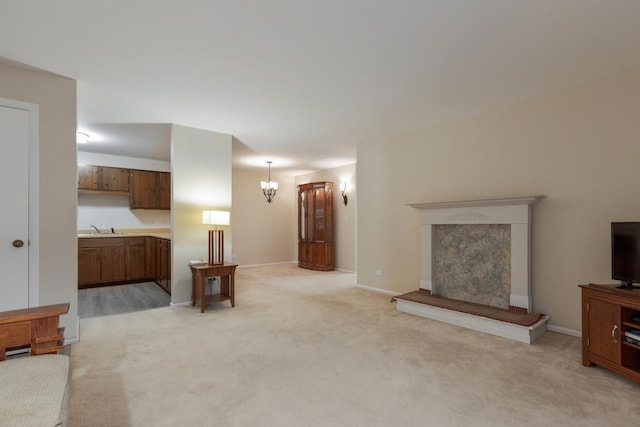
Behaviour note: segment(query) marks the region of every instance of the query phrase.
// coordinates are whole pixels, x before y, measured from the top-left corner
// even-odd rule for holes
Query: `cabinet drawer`
[[[127,242],[128,246],[145,246],[146,242],[146,238],[144,237],[129,237],[128,239],[127,237]]]
[[[124,247],[125,243],[125,238],[79,238],[78,241],[78,248],[91,248],[114,247]]]

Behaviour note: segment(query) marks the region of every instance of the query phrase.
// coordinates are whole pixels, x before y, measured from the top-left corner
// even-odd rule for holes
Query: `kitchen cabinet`
[[[113,191],[118,191],[129,192],[129,169],[106,167],[101,167],[98,172],[100,185],[102,190]]]
[[[88,192],[93,192],[116,193],[123,194],[129,192],[129,170],[121,168],[108,167],[89,165],[78,165],[78,190]]]
[[[94,190],[98,190],[98,180],[97,173],[98,167],[90,165],[78,165],[78,189]]]
[[[171,206],[171,190],[170,192],[171,184],[171,178],[170,173],[164,172],[158,172],[158,209],[166,210],[170,210]]]
[[[109,167],[90,165],[78,165],[78,194],[97,194],[128,195],[130,202],[130,209],[146,209],[171,210],[171,176],[169,172],[163,172]]]
[[[79,286],[125,281],[125,238],[88,238],[78,240],[78,282]]]
[[[157,185],[157,172],[151,171],[133,170],[131,171],[130,194],[130,209],[155,209],[157,205],[157,197],[158,197],[156,189]]]
[[[78,287],[112,284],[140,282],[153,280],[168,293],[171,294],[171,244],[170,240],[155,237],[134,236],[130,237],[94,237],[78,239]]]
[[[101,248],[100,257],[101,255],[101,281],[106,282],[116,282],[126,280],[125,249],[124,242],[117,246],[113,246]]]
[[[326,271],[334,269],[333,217],[333,182],[317,182],[316,183],[302,184],[298,188],[298,266],[303,268]]]
[[[154,280],[155,282],[156,272],[156,258],[155,254],[156,248],[156,243],[159,238],[149,237],[145,237],[145,242],[147,249],[145,256],[145,276]]]
[[[156,238],[154,243],[155,251],[155,268],[154,281],[169,294],[171,293],[171,242],[165,239]]]
[[[84,285],[100,283],[101,277],[100,267],[101,265],[100,248],[92,247],[81,247],[79,240],[78,255],[78,282],[80,286]]]
[[[147,239],[144,237],[129,237],[125,239],[126,241],[125,275],[125,280],[132,281],[150,277],[147,272],[146,263],[146,254],[148,250]]]
[[[139,170],[131,170],[130,179],[130,209],[157,209],[166,210],[170,209],[171,198],[170,191],[170,173],[166,172]]]

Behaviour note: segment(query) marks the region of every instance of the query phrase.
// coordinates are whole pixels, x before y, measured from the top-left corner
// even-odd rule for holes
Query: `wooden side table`
[[[192,286],[191,305],[194,306],[199,299],[201,305],[201,313],[204,313],[207,304],[215,302],[230,300],[232,308],[235,306],[235,294],[234,277],[237,264],[231,264],[225,263],[221,265],[212,265],[208,264],[196,265],[189,265],[192,273]],[[205,292],[206,279],[210,277],[220,277],[220,294],[206,295]]]

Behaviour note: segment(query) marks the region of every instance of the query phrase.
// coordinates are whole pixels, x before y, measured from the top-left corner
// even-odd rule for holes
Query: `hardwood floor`
[[[168,306],[170,303],[170,296],[154,282],[144,282],[131,284],[106,286],[91,288],[78,289],[78,306],[80,318],[89,318],[144,310]]]

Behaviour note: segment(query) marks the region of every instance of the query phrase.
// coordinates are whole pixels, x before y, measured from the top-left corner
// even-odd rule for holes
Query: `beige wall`
[[[354,272],[356,271],[356,215],[358,198],[356,180],[356,164],[352,164],[341,167],[318,171],[313,173],[302,175],[296,177],[296,186],[304,183],[329,181],[334,183],[334,253],[336,269]],[[340,190],[341,182],[347,182],[347,204],[345,207]],[[294,210],[297,216],[297,205]]]
[[[172,125],[171,143],[172,147],[172,207],[171,211],[172,221],[172,291],[171,300],[173,304],[183,304],[191,299],[191,275],[187,262],[196,259],[208,259],[208,226],[202,224],[202,210],[207,209],[231,211],[232,198],[231,145],[232,138],[230,135],[176,125]],[[224,231],[224,242],[225,262],[231,262],[232,240],[231,226],[220,226]]]
[[[533,226],[532,278],[534,310],[551,316],[550,325],[573,332],[581,330],[580,283],[610,283],[610,221],[640,220],[640,199],[637,188],[638,164],[640,157],[640,69],[635,71],[592,82],[554,94],[508,106],[377,144],[359,146],[357,172],[360,185],[358,197],[358,283],[400,292],[416,289],[419,284],[419,233],[418,212],[405,204],[411,203],[521,195],[543,194],[549,197],[534,207]],[[375,276],[376,268],[384,271],[382,276]]]
[[[70,79],[42,72],[0,63],[0,97],[36,104],[39,108],[39,198],[37,208],[39,212],[39,234],[38,238],[39,254],[39,305],[67,302],[71,303],[69,314],[62,317],[61,325],[66,327],[65,334],[66,339],[73,340],[77,338],[78,313],[77,308],[77,249],[76,226],[76,144],[75,140],[76,124],[76,82]]]
[[[238,168],[233,168],[233,207],[231,215],[231,222],[233,229],[233,249],[234,261],[241,266],[273,263],[292,262],[297,260],[297,234],[296,201],[297,193],[293,177],[279,174],[272,172],[272,180],[277,181],[279,186],[276,196],[269,205],[266,200],[260,187],[260,182],[267,179],[267,167],[263,171]]]

